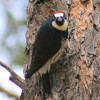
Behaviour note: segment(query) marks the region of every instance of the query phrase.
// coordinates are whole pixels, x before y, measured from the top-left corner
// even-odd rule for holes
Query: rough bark
[[[27,51],[27,58],[25,66],[25,70],[30,67],[31,58],[32,52],[32,48],[35,38],[37,31],[39,27],[48,16],[54,11],[59,9],[60,10],[64,10],[69,20],[69,38],[66,42],[65,51],[63,54],[64,57],[60,58],[54,65],[53,63],[50,73],[52,88],[52,94],[51,96],[44,99],[40,77],[38,74],[34,74],[31,79],[26,81],[23,92],[24,96],[24,100],[100,100],[100,1],[98,0],[29,0],[28,7],[27,5],[27,10],[28,18],[27,16],[28,27],[26,35]],[[71,54],[78,53],[76,52],[80,52],[78,54],[74,55]],[[70,32],[72,30],[73,30],[71,33]]]

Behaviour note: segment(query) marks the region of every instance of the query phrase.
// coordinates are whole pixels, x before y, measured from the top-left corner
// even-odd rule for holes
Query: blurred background
[[[0,60],[5,63],[13,69],[19,76],[23,77],[23,65],[25,60],[25,56],[24,52],[26,44],[25,35],[27,29],[26,26],[26,9],[28,1],[29,0],[0,0]],[[20,92],[21,94],[21,89],[11,82],[9,80],[10,73],[0,66],[0,100],[19,100]]]

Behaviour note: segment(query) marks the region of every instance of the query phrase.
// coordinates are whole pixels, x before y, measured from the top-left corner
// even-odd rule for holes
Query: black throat
[[[56,24],[60,26],[64,24],[64,19],[61,21],[60,21],[56,19],[56,21],[55,19]]]

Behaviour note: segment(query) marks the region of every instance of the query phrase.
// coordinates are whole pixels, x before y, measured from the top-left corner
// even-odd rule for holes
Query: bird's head
[[[59,30],[64,31],[68,28],[68,22],[65,15],[64,11],[60,10],[56,11],[55,11],[53,15],[53,19],[54,19],[52,23],[52,26]]]
[[[55,11],[54,14],[54,19],[56,23],[56,24],[60,26],[64,24],[64,20],[66,19],[65,14],[63,11]]]

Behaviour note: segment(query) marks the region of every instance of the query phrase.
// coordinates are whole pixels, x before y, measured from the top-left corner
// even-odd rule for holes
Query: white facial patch
[[[57,18],[58,17],[63,17],[65,15],[62,13],[56,13],[53,15]]]

